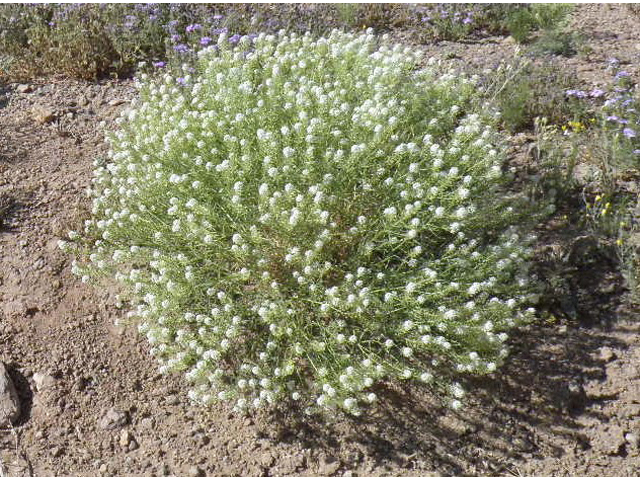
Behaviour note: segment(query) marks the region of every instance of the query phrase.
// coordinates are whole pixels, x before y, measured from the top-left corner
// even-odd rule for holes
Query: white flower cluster
[[[84,235],[90,251],[87,265],[73,265],[78,275],[109,275],[129,286],[134,307],[128,316],[140,318],[139,326],[161,363],[161,371],[182,370],[195,385],[189,396],[196,402],[230,401],[241,410],[287,401],[359,413],[364,405],[377,399],[370,387],[383,378],[412,379],[444,387],[456,407],[463,392],[451,372],[492,372],[506,356],[506,331],[529,314],[521,306],[527,299],[527,242],[510,224],[516,220],[509,203],[495,192],[501,180],[501,150],[496,134],[484,119],[468,110],[475,88],[472,81],[452,73],[440,73],[438,64],[416,72],[418,54],[408,47],[377,45],[375,36],[332,33],[327,39],[282,34],[245,39],[234,48],[224,42],[201,53],[198,73],[178,81],[171,76],[139,79],[141,98],[120,120],[121,129],[111,136],[110,162],[96,167],[93,189],[93,219],[86,222]]]

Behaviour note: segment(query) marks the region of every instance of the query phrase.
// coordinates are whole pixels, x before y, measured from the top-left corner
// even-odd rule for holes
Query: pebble
[[[142,429],[149,430],[153,429],[155,426],[155,422],[153,418],[151,417],[146,417],[141,420],[140,420],[139,424]]]
[[[196,466],[191,466],[188,471],[189,476],[196,477],[201,477],[206,476],[205,473],[200,467]]]
[[[20,405],[18,395],[12,380],[8,373],[8,372],[4,363],[0,362],[0,427],[12,425],[19,417],[20,413]]]
[[[635,447],[640,447],[640,437],[634,433],[629,432],[627,433],[626,433],[624,439],[625,437],[626,442]]]
[[[99,420],[98,425],[101,429],[108,430],[113,430],[125,426],[128,422],[128,417],[126,413],[122,411],[115,408],[112,408],[107,411],[107,413]]]
[[[16,92],[23,94],[25,94],[33,92],[33,87],[30,85],[25,84],[21,84],[16,87]]]
[[[35,384],[36,391],[41,391],[50,387],[55,384],[55,379],[50,375],[39,372],[35,372],[32,377]]]
[[[133,438],[130,433],[127,429],[123,429],[120,434],[119,441],[120,446],[124,447],[128,447]]]
[[[598,357],[601,361],[608,362],[615,360],[617,357],[616,353],[609,347],[604,347],[600,348],[599,352]]]
[[[100,465],[99,470],[102,473],[106,473],[108,468],[106,464],[105,465],[104,463]]]

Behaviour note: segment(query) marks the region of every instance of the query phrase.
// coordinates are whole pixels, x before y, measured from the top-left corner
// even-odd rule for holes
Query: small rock
[[[114,106],[118,106],[123,104],[127,102],[126,101],[121,99],[115,99],[108,102],[108,105],[114,107]]]
[[[38,106],[32,108],[32,118],[39,123],[43,124],[52,122],[55,118],[55,112],[49,108]]]
[[[99,420],[98,425],[101,429],[108,430],[113,430],[122,427],[128,423],[128,417],[126,413],[111,407],[103,417]]]
[[[201,477],[205,476],[205,473],[200,467],[196,466],[191,466],[188,471],[189,476],[194,477]]]
[[[169,405],[177,405],[181,402],[180,401],[177,395],[170,395],[166,397],[166,403]]]
[[[616,353],[609,347],[604,347],[600,348],[599,352],[598,357],[601,361],[607,362],[607,363],[616,359],[617,357]]]
[[[120,434],[119,441],[120,446],[124,447],[128,447],[133,438],[127,429],[123,429]]]
[[[52,449],[51,453],[54,458],[60,457],[64,452],[64,449],[60,447],[56,447]]]
[[[146,417],[141,420],[140,420],[139,424],[142,429],[149,430],[153,429],[155,425],[155,422],[152,417]]]
[[[138,442],[134,439],[132,439],[129,444],[128,446],[128,450],[131,451],[135,450],[140,447],[139,446]]]
[[[102,473],[106,473],[108,468],[106,464],[105,465],[104,463],[100,465],[99,470]]]
[[[5,365],[0,361],[0,427],[12,425],[18,418],[20,414],[20,404],[16,389],[9,375]]]
[[[41,391],[50,387],[55,384],[55,379],[50,375],[38,372],[33,374],[33,379],[37,391]]]
[[[634,447],[640,447],[640,437],[634,433],[629,432],[625,434],[625,439],[627,443]]]
[[[16,90],[18,93],[25,94],[33,92],[33,87],[30,85],[25,84],[21,84],[16,87]]]

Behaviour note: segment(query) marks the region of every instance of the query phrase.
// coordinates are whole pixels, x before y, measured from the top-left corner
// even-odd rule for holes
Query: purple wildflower
[[[176,80],[177,83],[183,86],[185,86],[187,83],[186,79],[183,77],[178,77]]]
[[[215,20],[220,20],[224,18],[224,16],[219,14],[217,14],[212,17],[214,21]]]
[[[601,89],[597,88],[595,88],[588,94],[593,98],[597,98],[602,97],[605,93],[605,91]]]
[[[239,42],[239,41],[241,37],[238,33],[235,34],[229,38],[229,42],[234,44]]]
[[[473,19],[470,17],[466,17],[463,19],[463,23],[465,24],[469,24],[473,22]]]
[[[186,53],[189,51],[189,47],[187,45],[183,44],[178,44],[173,47],[174,51],[175,51],[178,53]]]
[[[574,96],[578,98],[585,98],[587,97],[587,93],[583,91],[579,90],[567,90],[566,93],[567,96]]]
[[[640,149],[637,149],[633,151],[634,154],[639,155],[640,155]]]
[[[629,77],[631,75],[628,72],[624,71],[619,71],[615,76],[617,79],[625,77]]]
[[[166,62],[162,61],[157,61],[159,62],[153,62],[153,66],[157,68],[162,68],[166,66]]]
[[[171,41],[175,43],[176,42],[180,41],[181,37],[181,36],[177,34],[174,34],[170,36],[171,40]]]
[[[211,37],[205,37],[207,36],[200,38],[200,44],[204,46],[208,45],[212,41]]]
[[[608,121],[618,121],[619,119],[620,118],[614,115],[609,115],[611,116],[607,116],[606,119]]]
[[[187,33],[191,33],[202,29],[202,26],[199,24],[191,24],[186,27],[186,31]]]
[[[626,128],[623,130],[623,134],[628,138],[635,138],[636,136],[636,131],[630,128]]]

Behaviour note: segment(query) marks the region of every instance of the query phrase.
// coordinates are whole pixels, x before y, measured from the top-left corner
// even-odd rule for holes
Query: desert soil
[[[424,391],[390,385],[379,386],[381,403],[360,419],[313,419],[290,412],[241,417],[223,405],[207,409],[189,404],[181,375],[161,376],[145,342],[132,326],[115,326],[124,313],[116,307],[112,293],[84,284],[70,273],[70,258],[57,249],[57,242],[70,229],[80,227],[89,202],[84,190],[90,185],[94,158],[105,155],[102,121],[111,129],[115,118],[136,94],[131,81],[82,82],[62,79],[49,79],[22,85],[0,85],[0,200],[11,207],[0,232],[0,354],[19,392],[22,414],[13,427],[0,429],[0,475],[19,476],[39,475],[108,476],[122,475],[237,476],[286,475],[355,476],[539,475],[640,476],[640,341],[637,315],[618,301],[623,289],[608,257],[580,258],[572,265],[573,319],[531,325],[514,336],[511,359],[501,371],[487,378],[467,380],[473,389],[464,408],[455,414],[443,409]],[[585,34],[591,53],[561,60],[577,72],[576,85],[603,85],[606,60],[615,55],[637,79],[640,62],[640,20],[623,5],[583,5],[571,17],[574,27]],[[497,36],[474,44],[447,42],[422,47],[456,65],[479,70],[513,57],[514,42]],[[570,240],[540,247],[540,263],[576,248]]]

